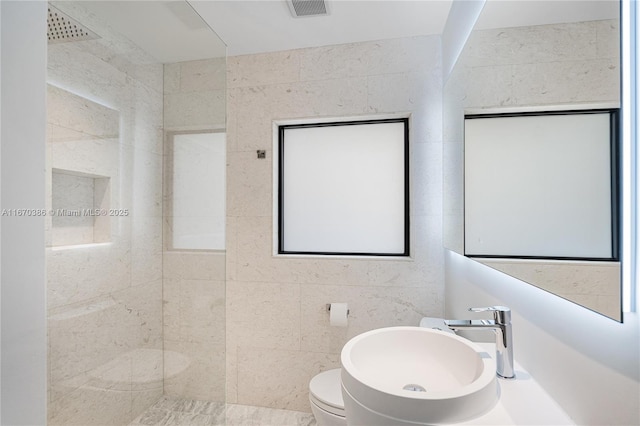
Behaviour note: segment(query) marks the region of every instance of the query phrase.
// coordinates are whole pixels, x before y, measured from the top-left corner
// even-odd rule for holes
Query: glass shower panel
[[[166,396],[183,399],[225,402],[225,369],[226,363],[225,306],[226,254],[225,242],[226,113],[226,61],[223,54],[202,59],[165,63],[164,96],[165,162],[164,253],[163,275],[164,283],[164,328],[165,370],[164,391]],[[224,51],[223,45],[218,41],[219,50]],[[210,42],[214,48],[215,39]]]
[[[166,96],[165,63],[200,61],[213,58],[224,66],[224,46],[185,1],[97,2],[50,2],[49,19],[48,72],[47,202],[46,235],[48,314],[49,424],[127,424],[164,395],[166,379],[192,373],[198,363],[189,351],[174,349],[165,354],[165,326],[174,318],[163,311],[163,302],[172,308],[176,294],[166,290],[163,267],[164,246],[163,177]],[[205,318],[211,334],[224,336],[224,280],[216,287],[223,310]],[[210,379],[211,383],[224,383],[224,368]],[[196,328],[201,324],[184,324],[181,329]],[[224,261],[216,263],[224,277]],[[224,118],[216,130],[224,132]],[[224,259],[224,250],[217,251],[218,258]],[[224,105],[215,107],[224,114]]]

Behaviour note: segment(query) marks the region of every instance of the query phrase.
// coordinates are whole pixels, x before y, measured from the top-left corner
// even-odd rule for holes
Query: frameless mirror
[[[557,118],[562,111],[578,112],[573,118],[587,116],[586,111],[613,111],[613,117],[620,103],[619,5],[617,1],[509,1],[488,0],[445,86],[444,115],[445,247],[512,276],[572,301],[616,320],[621,321],[620,265],[617,259],[618,230],[615,225],[617,210],[615,170],[615,152],[610,150],[611,142],[608,113],[603,114],[602,137],[589,146],[585,134],[574,139],[564,160],[554,173],[569,174],[591,179],[592,183],[581,186],[572,182],[565,191],[574,195],[563,200],[563,210],[577,219],[598,216],[602,235],[596,236],[595,228],[576,228],[573,242],[543,224],[540,232],[498,233],[484,225],[477,226],[480,214],[491,216],[502,202],[514,209],[500,219],[527,228],[527,216],[533,209],[554,222],[558,216],[558,188],[540,184],[540,168],[550,168],[549,157],[566,139],[549,140],[549,122],[533,124],[540,132],[531,138],[531,130],[515,129],[518,143],[526,144],[531,155],[542,155],[546,159],[536,167],[532,156],[529,161],[515,158],[513,146],[488,152],[508,127],[504,122],[481,123],[494,125],[488,138],[476,154],[490,160],[471,170],[465,152],[465,117],[538,117],[542,114]],[[522,162],[517,173],[537,174],[535,185],[519,185],[518,202],[500,177],[488,172],[514,166],[518,161]],[[539,243],[538,255],[510,254],[509,247],[530,247]],[[481,252],[494,237],[500,237],[499,243],[506,251],[493,253]],[[599,239],[594,245],[607,248],[609,252],[585,250],[592,236]],[[467,191],[482,186],[482,194],[471,201]],[[550,245],[536,240],[543,232],[555,239]],[[584,161],[585,157],[594,160],[592,166],[584,167]],[[493,184],[478,182],[483,178],[494,179]],[[554,253],[561,249],[563,254],[547,256],[545,250]],[[594,149],[602,149],[602,155],[594,154]],[[545,155],[544,144],[549,146]]]

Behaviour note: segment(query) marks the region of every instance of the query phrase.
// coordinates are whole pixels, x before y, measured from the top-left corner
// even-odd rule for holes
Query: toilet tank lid
[[[342,397],[341,382],[341,368],[330,370],[320,373],[312,378],[309,384],[309,389],[312,396],[323,403],[336,408],[344,409],[344,402]]]

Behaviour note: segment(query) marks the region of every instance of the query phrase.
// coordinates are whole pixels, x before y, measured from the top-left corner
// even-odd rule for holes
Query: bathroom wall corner
[[[446,82],[464,46],[485,4],[486,0],[455,0],[452,4],[442,35],[442,71],[443,83]]]
[[[16,215],[2,215],[1,264],[1,345],[2,349],[1,368],[1,388],[2,424],[45,424],[47,403],[46,324],[44,229],[44,217],[25,217]],[[46,2],[24,2],[1,2],[1,85],[2,89],[1,110],[1,191],[0,208],[5,209],[45,209],[45,160],[44,155],[46,112],[46,25]]]

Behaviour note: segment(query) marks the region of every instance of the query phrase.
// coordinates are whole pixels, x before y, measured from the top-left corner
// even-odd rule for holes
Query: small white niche
[[[52,217],[52,245],[57,247],[62,246],[102,243],[110,241],[110,217],[108,213],[110,206],[110,177],[95,175],[60,169],[52,169],[52,209],[50,213]]]

